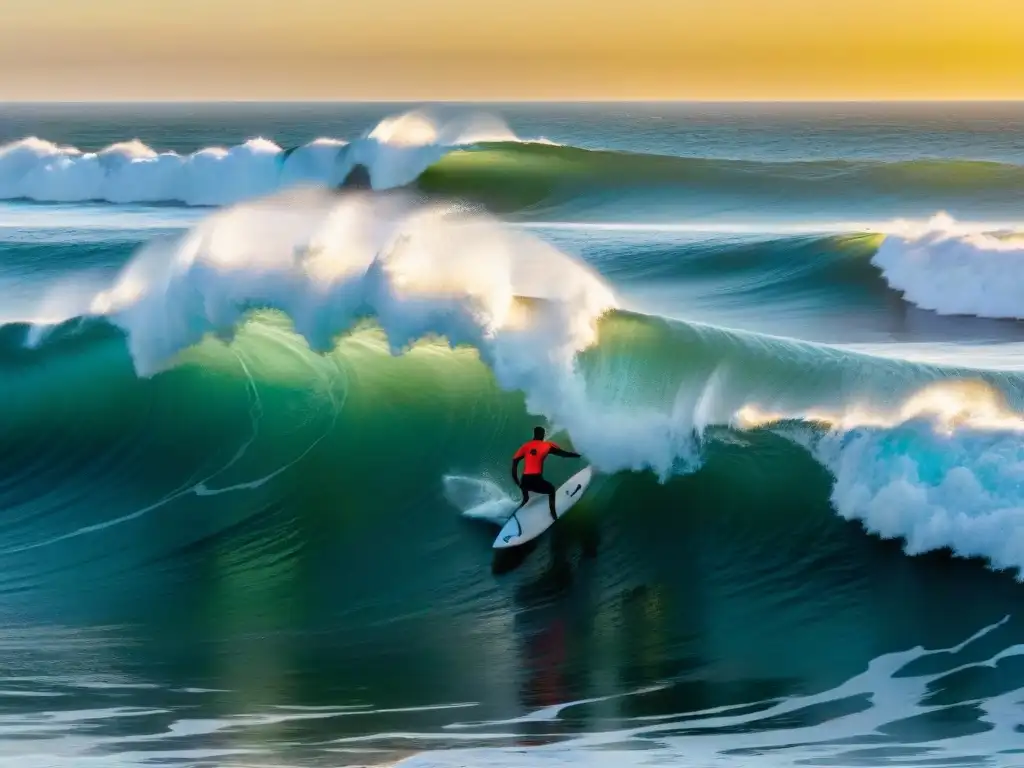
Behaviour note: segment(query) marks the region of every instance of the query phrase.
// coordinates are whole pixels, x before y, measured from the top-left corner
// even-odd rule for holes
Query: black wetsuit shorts
[[[525,492],[534,492],[547,495],[554,494],[556,490],[554,486],[541,475],[535,474],[524,474],[521,478],[520,487]]]

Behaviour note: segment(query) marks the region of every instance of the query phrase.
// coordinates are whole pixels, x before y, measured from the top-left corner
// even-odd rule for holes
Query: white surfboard
[[[506,522],[493,543],[493,549],[504,549],[521,545],[536,538],[546,531],[555,521],[551,518],[547,496],[532,491],[528,503],[517,512]],[[581,498],[589,485],[593,474],[592,468],[588,466],[571,477],[556,490],[556,513],[559,519]]]

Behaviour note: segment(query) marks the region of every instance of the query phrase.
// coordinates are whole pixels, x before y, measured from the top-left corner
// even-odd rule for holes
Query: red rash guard
[[[522,445],[513,458],[517,459],[524,459],[523,475],[541,475],[544,461],[552,449],[559,449],[558,445],[551,441],[537,440],[532,440]]]

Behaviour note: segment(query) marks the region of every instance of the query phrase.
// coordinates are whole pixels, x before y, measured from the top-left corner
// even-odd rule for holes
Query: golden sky
[[[352,100],[678,99],[707,100],[922,99],[1024,99],[1024,0],[360,0],[0,0],[0,100],[220,99]]]

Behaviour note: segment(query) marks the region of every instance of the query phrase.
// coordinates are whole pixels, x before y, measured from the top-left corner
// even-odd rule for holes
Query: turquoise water
[[[13,766],[266,766],[1017,765],[1024,757],[1022,395],[1020,346],[1024,107],[980,105],[443,105],[182,105],[8,106],[0,119],[0,511],[0,597],[5,665],[0,690],[0,760]],[[496,559],[490,544],[515,502],[508,458],[539,422],[599,470],[585,501],[530,550]],[[566,479],[580,464],[551,459],[551,479]]]

